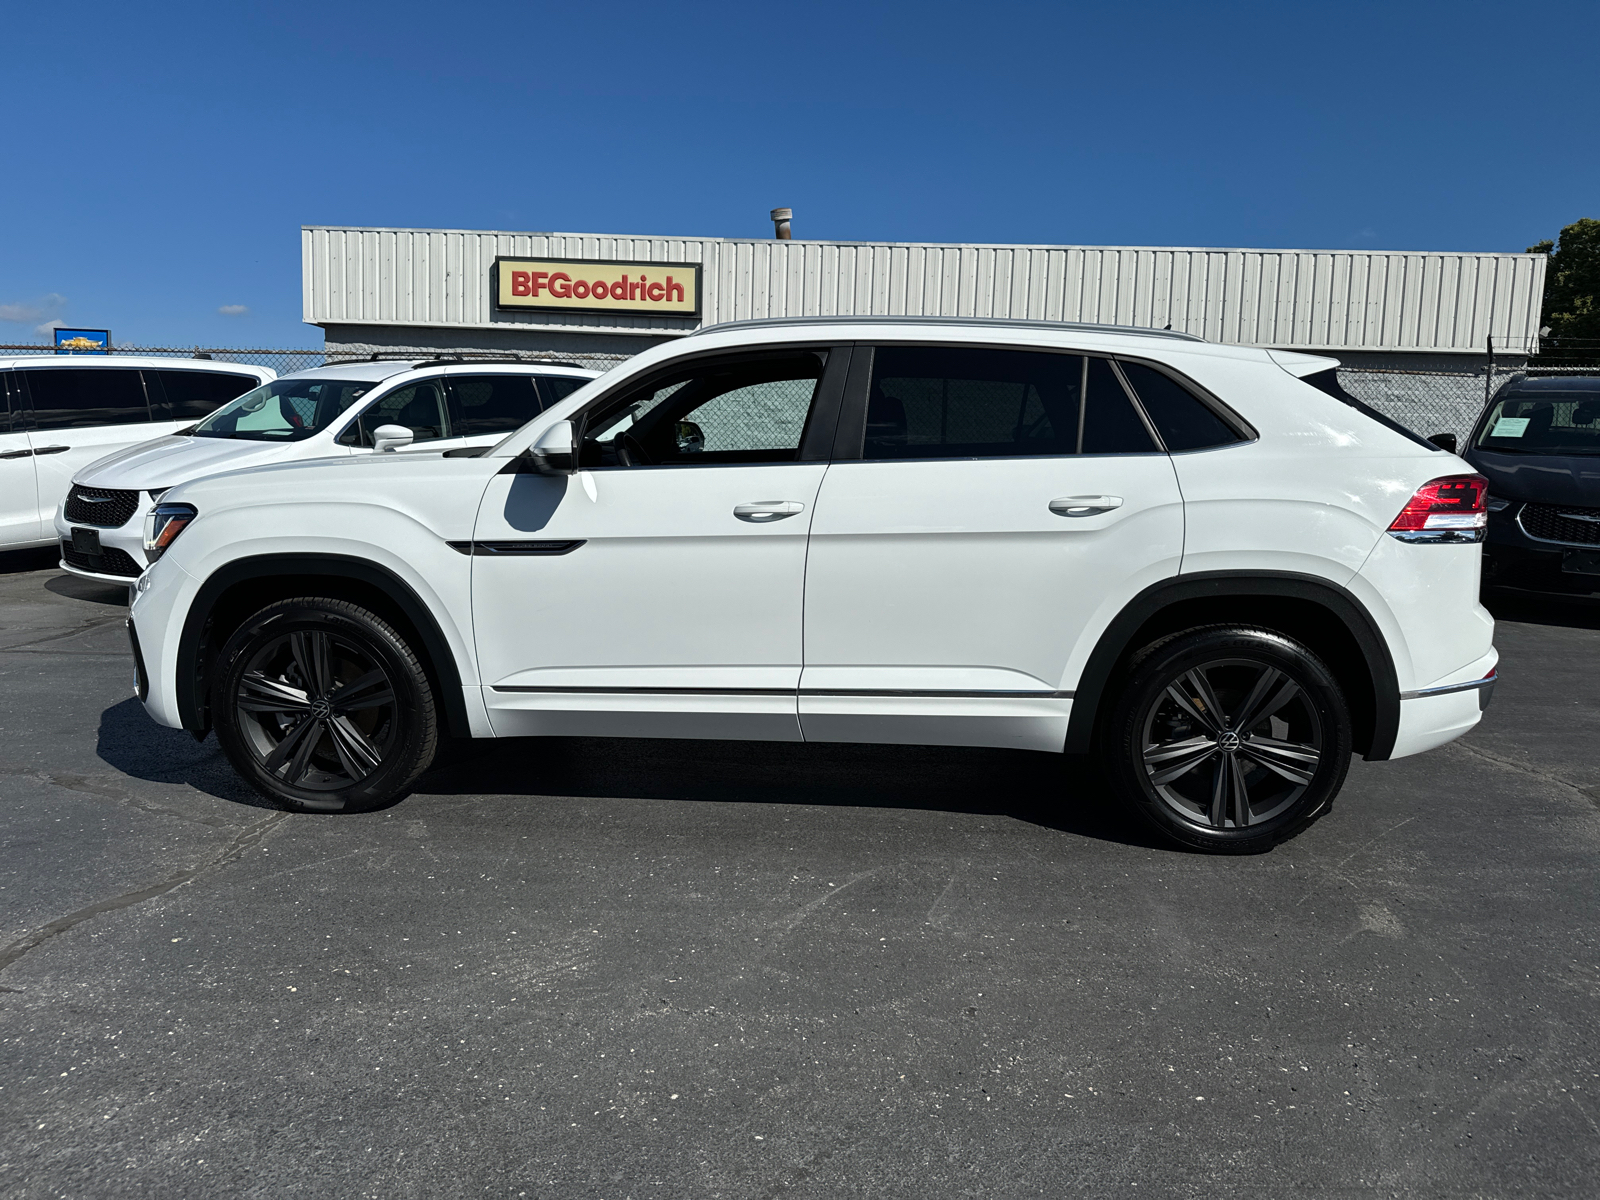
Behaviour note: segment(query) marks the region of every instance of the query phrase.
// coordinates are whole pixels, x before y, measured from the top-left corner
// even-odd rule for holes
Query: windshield
[[[195,436],[271,441],[297,441],[310,437],[326,428],[359,398],[378,385],[369,381],[310,377],[298,378],[292,377],[273,381],[246,393],[219,409],[194,428]]]
[[[1563,455],[1600,455],[1600,391],[1542,391],[1508,395],[1497,402],[1490,412],[1477,443],[1479,448],[1499,452]]]

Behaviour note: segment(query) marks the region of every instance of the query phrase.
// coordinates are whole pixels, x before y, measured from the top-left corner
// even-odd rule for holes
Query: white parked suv
[[[452,358],[436,360],[376,361],[312,369],[266,382],[197,422],[88,464],[75,474],[53,521],[62,551],[62,568],[99,581],[129,584],[149,565],[143,549],[144,525],[152,504],[172,486],[215,473],[266,463],[397,450],[442,451],[489,447],[598,374],[572,364],[538,364]]]
[[[583,735],[967,745],[1100,754],[1118,794],[1155,828],[1187,846],[1234,852],[1267,848],[1328,811],[1354,751],[1378,760],[1424,752],[1475,726],[1495,675],[1492,620],[1477,601],[1485,485],[1460,459],[1309,383],[1334,361],[1142,331],[975,320],[846,318],[717,326],[649,350],[563,400],[485,453],[382,455],[247,469],[174,488],[153,511],[147,543],[158,559],[141,578],[130,610],[140,696],[157,722],[217,736],[238,772],[263,794],[293,809],[359,811],[393,802],[429,764],[441,736]]]
[[[194,423],[228,401],[277,376],[270,368],[208,360],[117,356],[39,355],[0,358],[0,550],[49,545],[57,539],[51,518],[67,495],[73,476],[92,462],[118,450],[157,438]]]

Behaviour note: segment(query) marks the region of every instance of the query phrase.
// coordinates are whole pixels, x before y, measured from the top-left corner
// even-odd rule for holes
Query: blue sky
[[[0,342],[40,340],[50,321],[110,329],[119,343],[319,346],[321,331],[300,321],[299,225],[306,223],[768,237],[772,206],[793,206],[797,238],[1516,251],[1581,216],[1600,216],[1600,129],[1594,97],[1600,5],[1519,3],[1130,4],[384,3],[326,0],[318,4],[9,6],[5,19],[10,154],[0,195]]]

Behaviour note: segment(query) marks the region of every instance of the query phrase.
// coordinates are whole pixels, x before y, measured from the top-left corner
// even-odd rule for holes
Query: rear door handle
[[[1074,496],[1055,499],[1049,503],[1049,510],[1056,515],[1066,517],[1083,517],[1100,514],[1123,506],[1123,498],[1116,496],[1098,495],[1096,496]]]
[[[0,452],[0,459],[17,459],[33,455],[34,451],[30,449],[21,449],[12,451]]]
[[[738,519],[755,523],[767,523],[785,518],[802,512],[805,506],[802,502],[788,501],[763,501],[736,505],[732,512]]]
[[[53,445],[55,446],[38,447],[32,452],[36,455],[45,455],[65,452],[70,450],[71,446],[61,445]]]

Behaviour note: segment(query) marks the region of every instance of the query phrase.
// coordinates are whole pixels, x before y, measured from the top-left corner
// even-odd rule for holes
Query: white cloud
[[[40,322],[43,318],[45,323],[35,327],[35,333],[46,333],[66,323],[55,316],[67,303],[66,297],[55,293],[50,293],[31,301],[0,304],[0,321],[30,324]]]
[[[66,327],[68,323],[59,318],[55,318],[35,326],[34,332],[38,335],[43,336],[50,336],[54,330],[58,328]]]
[[[249,311],[248,306],[241,304],[230,304],[221,306],[217,310],[219,314],[229,316],[237,316],[248,315]]]

